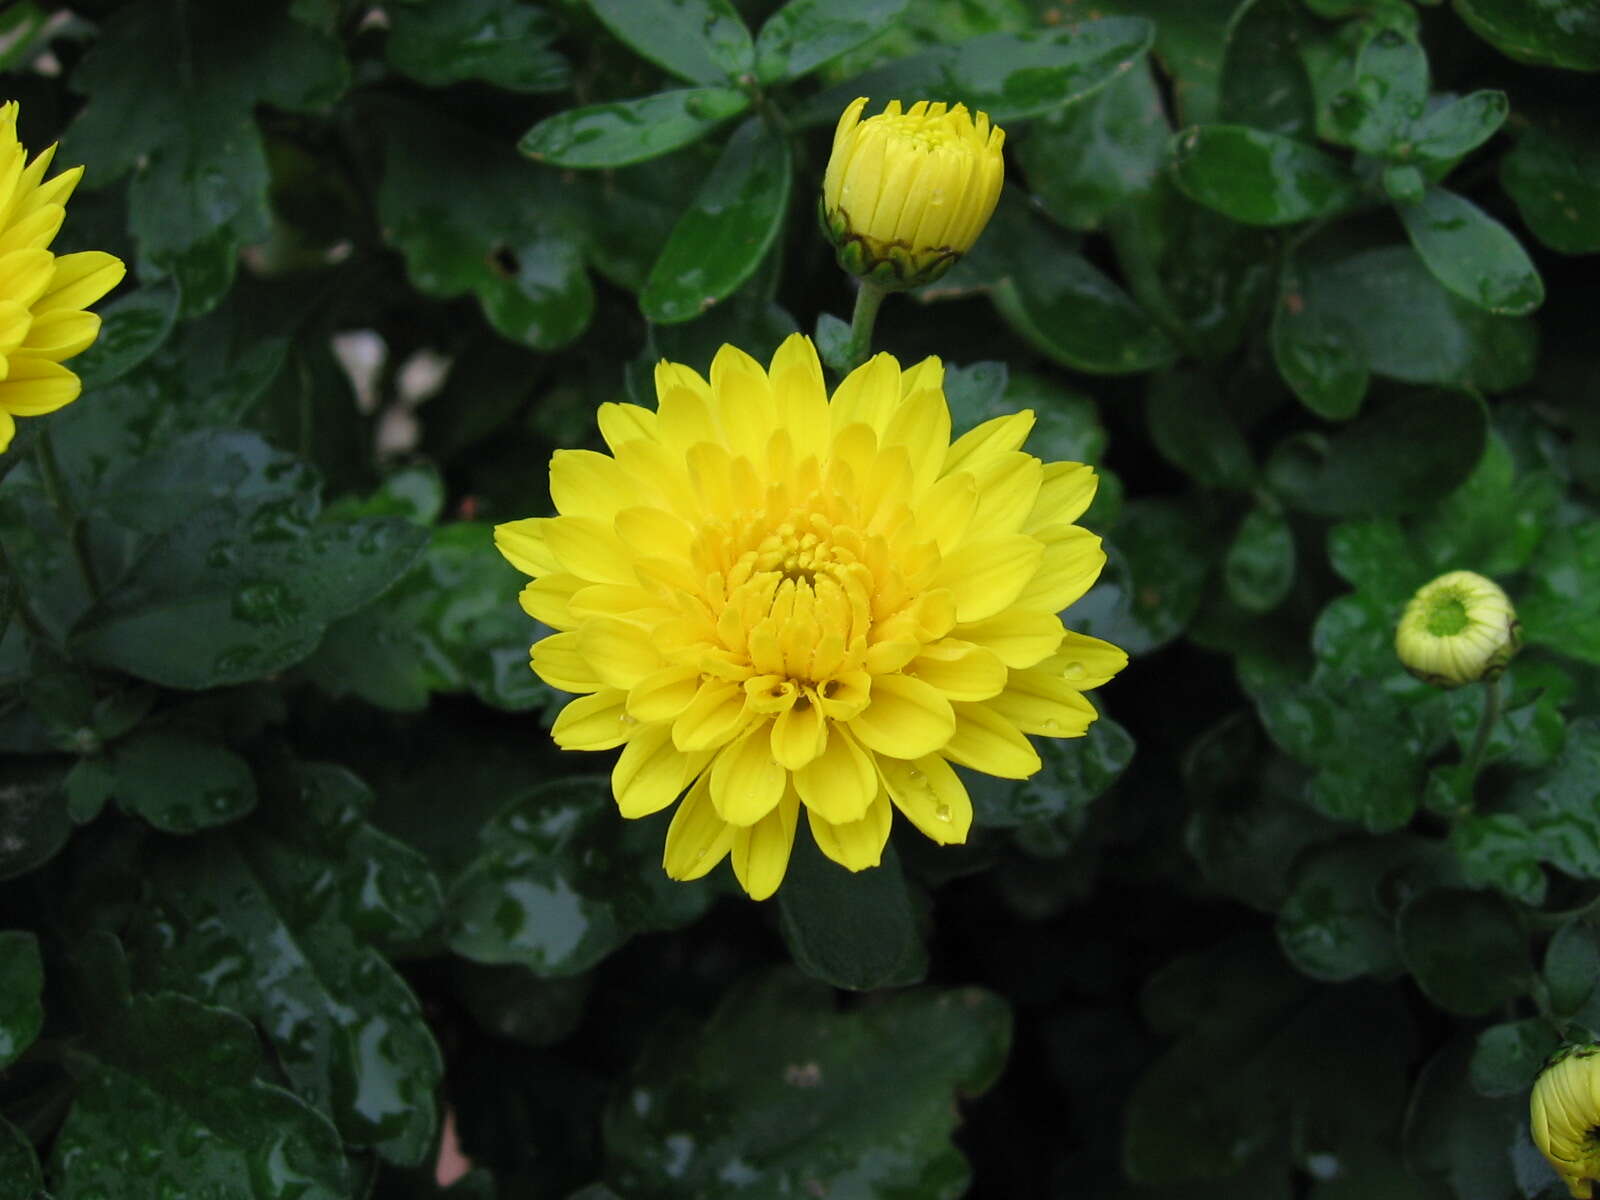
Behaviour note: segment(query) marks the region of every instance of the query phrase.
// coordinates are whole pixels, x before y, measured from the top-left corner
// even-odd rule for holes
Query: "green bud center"
[[[1441,592],[1428,600],[1425,621],[1427,632],[1436,637],[1452,637],[1464,631],[1471,622],[1465,602],[1457,592]]]

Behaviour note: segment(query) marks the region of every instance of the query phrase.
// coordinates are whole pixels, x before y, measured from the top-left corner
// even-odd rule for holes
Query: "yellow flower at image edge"
[[[1448,689],[1498,676],[1521,646],[1521,628],[1514,609],[1504,591],[1492,581],[1471,571],[1453,571],[1438,577],[1418,590],[1408,603],[1396,630],[1395,649],[1405,668],[1421,680]]]
[[[918,101],[903,113],[899,101],[890,101],[883,113],[862,121],[866,98],[858,98],[841,115],[824,180],[821,214],[824,230],[836,248],[841,267],[884,288],[908,288],[935,281],[970,248],[991,217],[1004,182],[1003,133],[980,111],[975,120],[964,106]]]
[[[44,415],[75,400],[81,388],[77,375],[61,363],[91,346],[100,329],[100,317],[83,310],[116,286],[125,272],[121,260],[95,250],[56,256],[48,248],[62,225],[66,204],[83,172],[76,166],[46,181],[43,177],[56,151],[53,144],[29,162],[17,134],[18,104],[13,101],[0,106],[0,452],[8,447],[15,433],[15,418]]]
[[[1529,1101],[1532,1139],[1577,1200],[1593,1200],[1593,1183],[1600,1174],[1600,1045],[1566,1046],[1551,1057],[1536,1081]]]
[[[822,852],[852,871],[878,865],[895,809],[936,843],[964,842],[972,820],[972,804],[951,763],[1013,780],[1031,776],[1042,764],[1026,734],[1081,736],[1097,713],[1082,693],[1106,681],[1127,662],[1121,649],[1065,629],[1058,615],[1093,583],[1105,560],[1098,538],[1073,523],[1093,498],[1097,476],[1082,463],[1044,463],[1019,449],[1034,422],[1031,411],[990,419],[951,443],[941,364],[933,357],[906,371],[883,353],[848,375],[830,400],[812,342],[792,335],[764,368],[742,351],[724,345],[705,379],[689,367],[663,362],[656,367],[657,408],[603,404],[598,425],[611,453],[562,449],[551,458],[550,490],[559,515],[499,525],[496,544],[532,581],[520,597],[527,613],[560,631],[532,645],[532,668],[552,686],[579,694],[554,722],[554,741],[571,750],[623,749],[611,777],[622,816],[635,818],[667,808],[685,792],[667,834],[663,866],[674,879],[699,878],[729,854],[740,883],[757,900],[772,895],[784,876],[801,809]]]

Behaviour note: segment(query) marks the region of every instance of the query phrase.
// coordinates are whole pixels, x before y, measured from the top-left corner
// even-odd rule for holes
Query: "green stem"
[[[0,570],[6,577],[0,584],[5,593],[0,598],[0,639],[4,638],[13,615],[19,618],[24,628],[32,639],[38,643],[48,644],[52,640],[29,606],[20,574],[13,565],[1,541],[0,544]]]
[[[869,281],[861,280],[852,316],[850,339],[846,347],[845,368],[848,372],[864,362],[870,349],[873,330],[881,305],[888,292]]]
[[[40,432],[36,445],[36,455],[43,485],[69,537],[82,574],[92,596],[97,601],[103,596],[100,582],[89,551],[86,525],[76,511],[63,482],[62,474],[54,454],[49,429],[44,427]]]
[[[1501,711],[1501,679],[1497,676],[1487,684],[1483,712],[1471,747],[1463,762],[1470,781],[1475,779],[1493,729],[1499,719]]]

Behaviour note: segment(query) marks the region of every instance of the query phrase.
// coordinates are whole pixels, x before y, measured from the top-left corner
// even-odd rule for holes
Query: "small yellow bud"
[[[1588,1044],[1563,1047],[1550,1059],[1535,1082],[1530,1099],[1531,1134],[1536,1145],[1568,1187],[1574,1200],[1593,1200],[1592,1184],[1600,1175],[1600,1045]]]
[[[964,106],[918,101],[902,113],[900,101],[890,101],[882,113],[861,121],[866,98],[858,98],[841,115],[824,181],[821,214],[824,230],[836,248],[842,268],[887,290],[908,288],[935,281],[973,244],[993,213],[1003,182],[1003,130],[991,125],[986,112],[973,117]]]
[[[1407,605],[1395,635],[1395,649],[1404,667],[1418,678],[1444,689],[1498,677],[1521,644],[1521,627],[1513,607],[1504,591],[1491,580],[1470,571],[1454,571],[1440,576],[1418,590]]]

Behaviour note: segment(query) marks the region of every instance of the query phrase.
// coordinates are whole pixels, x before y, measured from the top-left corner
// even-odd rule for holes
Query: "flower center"
[[[1425,620],[1427,631],[1435,637],[1451,637],[1462,633],[1471,622],[1465,602],[1458,593],[1451,591],[1443,591],[1429,600]]]

